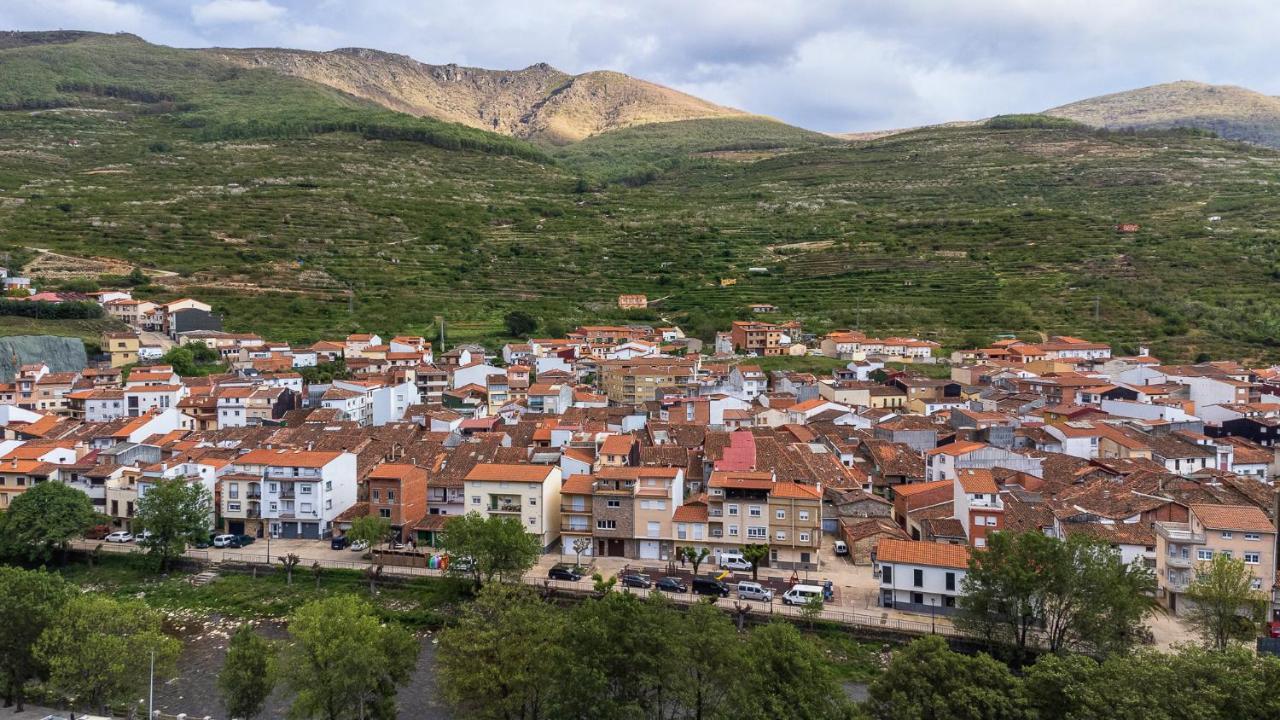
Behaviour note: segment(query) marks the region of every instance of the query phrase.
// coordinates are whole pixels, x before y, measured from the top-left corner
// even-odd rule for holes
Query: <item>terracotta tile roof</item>
[[[608,435],[601,444],[600,453],[606,455],[623,455],[628,454],[635,443],[635,436],[627,435]]]
[[[990,469],[961,469],[957,471],[958,481],[966,494],[993,494],[999,491]]]
[[[889,518],[849,518],[840,520],[844,537],[851,542],[855,542],[878,535],[885,535],[892,539],[909,540],[910,536]]]
[[[402,481],[419,479],[425,482],[427,474],[426,469],[415,465],[404,463],[384,463],[375,467],[366,478],[374,480],[398,480]]]
[[[735,472],[713,471],[708,483],[708,487],[767,490],[774,486],[772,474],[767,472]]]
[[[882,563],[896,563],[960,569],[967,569],[970,553],[968,546],[928,542],[899,540],[886,538],[878,543],[877,560]]]
[[[235,458],[235,463],[241,465],[261,465],[283,467],[298,467],[321,468],[339,457],[343,453],[337,452],[304,451],[257,449]]]
[[[929,450],[925,454],[930,456],[942,454],[953,456],[963,455],[987,447],[985,443],[966,441],[959,441]]]
[[[464,479],[468,481],[502,481],[536,483],[542,483],[550,476],[552,468],[548,466],[512,464],[481,463],[474,466]]]
[[[577,495],[588,495],[592,494],[594,479],[592,475],[585,474],[571,476],[564,479],[562,484],[561,491],[562,495],[566,494]]]
[[[893,487],[893,493],[897,496],[909,497],[945,487],[949,489],[952,488],[953,480],[940,480],[936,481],[897,485]]]
[[[818,500],[820,496],[817,490],[814,486],[791,482],[779,482],[774,484],[770,491],[770,496],[789,499],[814,500]]]
[[[929,518],[919,521],[926,538],[967,538],[964,524],[956,518]]]
[[[1206,528],[1250,532],[1275,533],[1276,529],[1262,510],[1254,506],[1238,505],[1225,505],[1193,504],[1189,508]]]
[[[675,509],[672,518],[674,522],[682,522],[705,523],[708,519],[708,510],[705,502],[697,498]]]

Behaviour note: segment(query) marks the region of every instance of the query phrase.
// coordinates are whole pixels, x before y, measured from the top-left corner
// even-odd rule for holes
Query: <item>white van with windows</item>
[[[804,605],[811,601],[815,597],[821,600],[824,598],[822,586],[798,584],[785,592],[782,596],[783,604],[800,606]]]
[[[739,581],[736,588],[739,599],[766,602],[771,602],[773,598],[772,590],[763,587],[760,583],[752,581]]]
[[[725,569],[739,571],[750,571],[752,566],[750,562],[746,560],[740,552],[734,551],[726,551],[720,555],[719,564],[720,568]]]

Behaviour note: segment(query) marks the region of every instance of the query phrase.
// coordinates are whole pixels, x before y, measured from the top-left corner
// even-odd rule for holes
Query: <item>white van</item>
[[[751,581],[739,581],[736,588],[739,599],[766,602],[771,602],[773,598],[772,591],[763,587],[760,583]]]
[[[844,540],[836,540],[833,545],[835,554],[842,556],[848,554],[848,546]]]
[[[719,567],[723,569],[742,571],[747,571],[751,570],[751,563],[744,558],[742,554],[738,552],[731,551],[720,554]]]
[[[823,587],[812,585],[797,584],[783,594],[782,599],[783,603],[789,605],[805,605],[813,598],[823,599]]]

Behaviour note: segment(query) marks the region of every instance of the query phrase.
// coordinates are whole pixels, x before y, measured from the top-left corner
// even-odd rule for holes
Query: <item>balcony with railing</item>
[[[589,534],[593,531],[591,524],[586,522],[572,522],[567,519],[562,519],[561,528],[562,532],[578,534]]]
[[[283,486],[278,496],[283,499],[292,499],[296,498],[296,490],[291,484]]]
[[[1165,562],[1166,566],[1172,568],[1190,569],[1195,567],[1197,560],[1189,555],[1175,554],[1171,554],[1166,555]]]
[[[1170,522],[1155,522],[1154,529],[1157,534],[1165,538],[1167,542],[1178,544],[1188,544],[1203,545],[1206,541],[1205,533],[1198,533],[1193,531],[1188,523]]]
[[[518,513],[522,512],[521,498],[519,496],[497,495],[490,495],[487,508],[490,513]]]
[[[582,504],[561,504],[560,509],[562,513],[581,514],[592,514],[592,505],[584,503]]]

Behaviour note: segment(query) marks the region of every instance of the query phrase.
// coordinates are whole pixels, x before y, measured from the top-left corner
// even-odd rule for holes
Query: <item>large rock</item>
[[[52,372],[81,371],[87,366],[87,357],[83,342],[77,338],[46,335],[42,336],[12,336],[0,338],[0,378],[10,382],[21,364],[43,362],[47,364]]]

